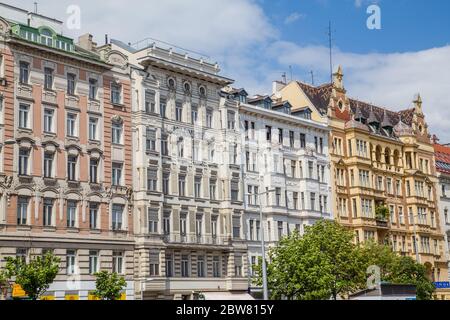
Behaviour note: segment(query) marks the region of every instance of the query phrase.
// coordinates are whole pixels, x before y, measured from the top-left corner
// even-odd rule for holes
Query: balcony
[[[209,235],[205,236],[193,235],[183,235],[172,233],[173,234],[163,236],[163,240],[165,243],[176,244],[188,244],[209,245],[226,246],[231,244],[230,238],[226,237],[220,237],[216,236],[216,237]]]

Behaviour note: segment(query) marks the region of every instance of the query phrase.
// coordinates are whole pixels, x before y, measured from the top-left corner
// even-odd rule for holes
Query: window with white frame
[[[121,163],[113,162],[112,165],[112,185],[115,186],[121,186],[122,184],[122,174],[123,164]]]
[[[78,158],[77,156],[69,155],[67,158],[67,179],[70,181],[77,181],[77,164]]]
[[[77,127],[77,119],[78,117],[76,113],[67,113],[66,126],[66,133],[68,137],[77,137],[78,132]]]
[[[175,107],[176,115],[176,121],[181,122],[183,121],[183,107],[181,102],[179,101],[177,101],[176,104],[176,109]]]
[[[196,123],[197,125],[198,119],[198,109],[197,105],[192,105],[191,110],[191,124],[195,125]]]
[[[179,175],[179,196],[185,196],[186,194],[186,176],[184,175]]]
[[[98,85],[98,81],[96,79],[90,78],[89,81],[89,99],[92,100],[96,100],[97,98]]]
[[[19,173],[20,176],[28,176],[29,174],[29,163],[30,153],[30,149],[20,148],[19,151],[18,174]]]
[[[45,198],[43,202],[43,226],[45,227],[49,227],[53,225],[53,218],[52,220],[53,214],[53,208],[54,200],[49,198]]]
[[[146,130],[146,151],[149,152],[155,152],[156,150],[156,132],[154,129],[148,128]]]
[[[19,82],[23,84],[28,84],[29,82],[30,69],[30,65],[28,62],[22,61],[19,64]]]
[[[112,230],[114,231],[118,231],[122,230],[123,224],[123,217],[124,205],[114,204],[112,206]]]
[[[75,228],[76,226],[77,208],[77,202],[75,201],[67,201],[67,227],[70,228]]]
[[[200,198],[202,197],[201,193],[202,177],[200,177],[196,176],[194,180],[194,194],[195,198]]]
[[[95,250],[90,250],[89,253],[89,274],[92,275],[96,274],[99,270],[99,252]]]
[[[47,133],[55,133],[54,122],[54,113],[55,113],[54,109],[50,108],[45,108],[44,111],[44,132]]]
[[[205,256],[197,256],[197,276],[201,278],[204,277],[205,277]]]
[[[170,172],[166,172],[164,173],[163,174],[163,181],[162,187],[164,196],[165,195],[169,195],[170,191],[169,187],[170,185]]]
[[[89,225],[91,230],[97,230],[99,227],[99,205],[100,204],[91,202],[90,204],[89,202]]]
[[[44,89],[48,90],[52,90],[53,88],[53,69],[48,67],[45,67],[44,70]]]
[[[190,268],[189,263],[190,265],[189,256],[187,255],[182,255],[181,260],[181,276],[184,277],[189,277],[190,275]]]
[[[72,73],[68,73],[67,76],[67,94],[72,96],[75,95],[76,81],[76,75]]]
[[[153,192],[159,191],[158,190],[158,169],[156,168],[148,168],[147,171],[147,190]]]
[[[120,105],[122,101],[121,98],[122,87],[120,84],[116,83],[111,83],[111,103],[116,105]]]
[[[112,124],[112,143],[115,144],[122,144],[122,143],[123,123],[115,121]]]
[[[212,128],[213,122],[213,111],[211,109],[207,109],[206,114],[206,127],[208,128]]]
[[[19,105],[19,122],[18,124],[19,128],[24,129],[30,129],[30,121],[29,116],[30,118],[30,106],[29,104],[21,103]]]
[[[94,141],[98,141],[98,118],[94,117],[89,117],[89,125],[88,123],[89,131],[89,140]]]
[[[17,199],[17,224],[20,225],[27,225],[28,219],[27,220],[29,201],[29,197],[19,196]]]
[[[217,198],[217,179],[210,179],[210,200],[216,200]]]
[[[159,276],[160,263],[159,262],[160,257],[159,252],[155,251],[150,251],[149,256],[149,276]]]
[[[67,275],[71,275],[75,274],[76,260],[76,251],[74,250],[67,250],[66,253],[66,267]]]
[[[98,175],[99,159],[92,159],[91,157],[89,165],[89,181],[94,184],[98,183]]]
[[[145,90],[145,97],[144,101],[145,105],[145,112],[148,113],[155,113],[156,111],[155,104],[156,106],[155,99],[155,92],[150,90]]]
[[[124,261],[123,259],[124,253],[120,251],[115,251],[113,252],[112,261],[112,272],[118,274],[123,274],[124,272],[123,267]]]
[[[55,153],[45,152],[44,155],[44,178],[52,178],[54,177],[53,172],[54,154]]]
[[[158,233],[158,228],[159,216],[158,209],[148,208],[148,232],[152,234],[154,234]]]

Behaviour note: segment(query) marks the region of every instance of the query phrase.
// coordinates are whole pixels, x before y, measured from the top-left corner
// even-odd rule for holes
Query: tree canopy
[[[124,278],[120,276],[116,273],[110,273],[106,271],[102,271],[97,273],[96,274],[96,289],[94,292],[95,296],[96,296],[102,300],[117,300],[121,297],[121,292],[126,286],[126,282]]]

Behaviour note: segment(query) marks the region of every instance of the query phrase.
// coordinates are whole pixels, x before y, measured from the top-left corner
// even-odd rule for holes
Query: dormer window
[[[269,109],[270,111],[272,104],[273,103],[269,100],[264,100],[264,107],[265,109]]]
[[[246,95],[242,94],[240,94],[239,97],[239,102],[243,103],[247,103],[246,102],[247,98],[246,100]]]
[[[43,44],[50,47],[53,47],[53,35],[51,31],[47,29],[43,29],[41,32],[40,37],[42,45]]]

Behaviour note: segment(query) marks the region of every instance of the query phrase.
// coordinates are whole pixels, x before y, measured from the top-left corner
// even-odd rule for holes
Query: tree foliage
[[[51,253],[48,253],[44,256],[38,256],[36,257],[28,263],[18,256],[14,258],[10,257],[6,257],[6,267],[8,278],[14,278],[15,283],[21,286],[29,298],[36,301],[41,295],[47,291],[50,285],[58,274],[60,259]]]
[[[434,288],[433,284],[426,276],[426,268],[409,257],[402,257],[393,252],[390,247],[370,242],[360,246],[353,244],[353,233],[337,223],[332,221],[319,221],[313,226],[307,228],[303,236],[296,232],[280,240],[277,246],[268,251],[270,261],[267,265],[268,285],[272,299],[307,300],[317,300],[345,298],[350,294],[366,288],[368,276],[366,272],[369,266],[377,265],[381,272],[381,281],[393,284],[404,284],[417,285],[417,299],[431,299]],[[256,274],[255,283],[260,286],[262,282],[261,262],[255,268]]]
[[[110,273],[106,271],[102,271],[96,274],[96,289],[94,292],[95,296],[96,296],[102,300],[117,300],[121,297],[121,292],[126,285],[126,282],[124,278],[120,276],[116,273]]]

